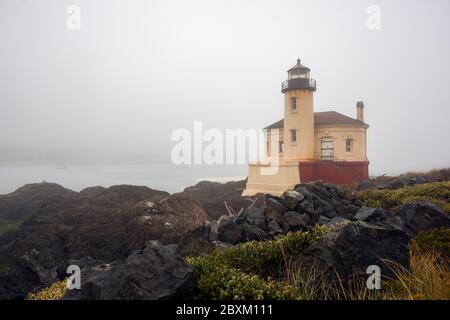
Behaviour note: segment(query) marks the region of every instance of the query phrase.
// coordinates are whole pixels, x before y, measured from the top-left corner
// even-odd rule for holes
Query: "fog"
[[[1,165],[50,164],[170,163],[171,132],[178,128],[192,129],[193,121],[202,120],[204,128],[261,128],[281,119],[283,115],[283,96],[279,86],[298,57],[311,69],[311,76],[317,80],[318,89],[315,95],[315,111],[333,110],[355,117],[357,100],[365,103],[365,120],[370,126],[368,133],[368,153],[371,174],[393,174],[411,170],[425,170],[450,165],[449,125],[450,61],[450,2],[446,0],[415,1],[407,0],[278,1],[216,0],[195,1],[99,0],[0,0],[0,161]],[[71,30],[66,26],[68,5],[77,5],[81,10],[81,30]],[[380,30],[372,30],[367,27],[369,5],[378,5],[381,11]]]

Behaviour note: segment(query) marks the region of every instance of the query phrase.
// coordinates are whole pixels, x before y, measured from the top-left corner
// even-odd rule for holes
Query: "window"
[[[267,140],[267,144],[266,148],[267,152],[266,152],[268,157],[270,157],[271,153],[270,150],[271,152],[270,147],[270,142],[271,141]]]
[[[352,152],[353,150],[353,139],[349,138],[347,139],[346,140],[346,152]]]
[[[290,130],[291,138],[291,143],[296,143],[297,139],[296,138],[296,132],[298,132],[294,129],[292,129]]]
[[[297,99],[298,98],[294,97],[289,98],[291,99],[291,112],[295,112],[297,109]]]
[[[279,141],[279,152],[282,153],[283,151],[283,142],[281,141]]]
[[[332,138],[326,137],[328,138],[322,138],[321,143],[321,156],[322,160],[333,160],[334,158],[334,143],[333,138]]]
[[[306,69],[294,69],[288,73],[288,79],[290,80],[302,78],[309,78],[309,71]]]

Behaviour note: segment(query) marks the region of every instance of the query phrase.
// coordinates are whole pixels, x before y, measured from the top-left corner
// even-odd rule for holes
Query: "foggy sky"
[[[355,117],[357,100],[365,103],[365,120],[370,126],[368,133],[368,154],[371,174],[398,173],[410,170],[423,170],[450,165],[449,125],[450,63],[450,4],[448,0],[290,1],[207,0],[203,1],[101,0],[0,0],[0,161],[26,161],[40,156],[78,158],[101,158],[103,154],[116,154],[126,158],[146,154],[159,161],[170,161],[171,132],[179,127],[192,130],[193,120],[202,120],[205,128],[261,128],[281,119],[283,115],[283,96],[279,86],[298,57],[311,69],[311,76],[319,83],[315,98],[315,111],[333,110]],[[71,3],[81,7],[81,31],[71,31],[66,28],[66,9]],[[367,8],[374,4],[381,7],[381,31],[366,28]]]

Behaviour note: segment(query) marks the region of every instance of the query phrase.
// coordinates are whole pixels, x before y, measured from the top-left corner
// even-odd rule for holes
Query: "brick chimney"
[[[356,119],[364,122],[364,103],[362,101],[358,101],[360,102],[357,102],[357,115]]]

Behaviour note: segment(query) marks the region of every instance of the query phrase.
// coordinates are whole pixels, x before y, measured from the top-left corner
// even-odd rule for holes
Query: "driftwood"
[[[224,201],[224,204],[227,211],[229,215],[230,216],[235,215],[235,213],[232,207],[228,205],[226,201]]]
[[[237,214],[236,213],[234,209],[229,205],[228,205],[226,201],[224,201],[224,205],[227,211],[229,216],[239,216],[244,210],[244,208],[241,208]],[[254,198],[256,199],[247,199],[252,202],[251,203],[247,208],[247,209],[251,209],[256,203],[258,199],[259,198]]]

